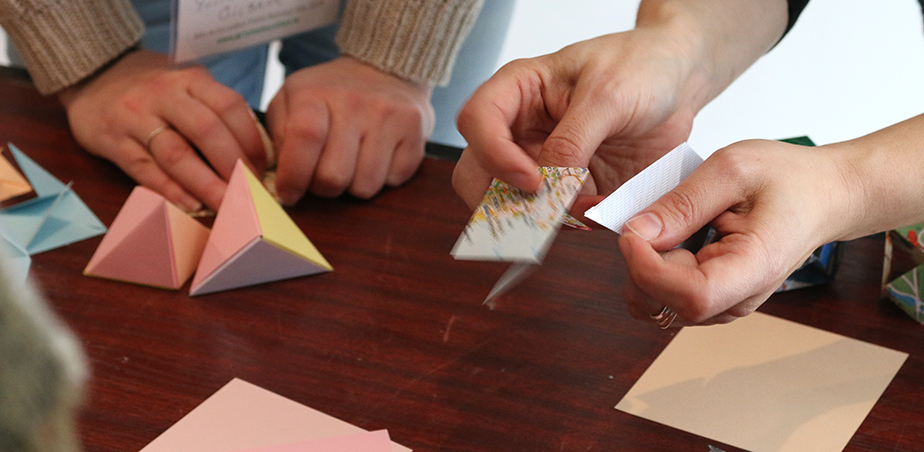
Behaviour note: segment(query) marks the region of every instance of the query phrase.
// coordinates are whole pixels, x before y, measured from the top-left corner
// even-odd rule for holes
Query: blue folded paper
[[[14,256],[19,251],[29,256],[73,243],[105,233],[107,229],[72,189],[70,184],[65,185],[11,144],[7,145],[23,173],[29,181],[37,195],[36,197],[0,210],[0,233],[6,242],[10,243]]]

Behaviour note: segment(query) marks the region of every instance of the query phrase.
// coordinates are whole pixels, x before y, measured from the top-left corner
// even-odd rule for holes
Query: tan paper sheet
[[[845,446],[907,358],[907,354],[759,313],[754,313],[727,325],[683,328],[618,404],[619,410],[750,451],[841,451]]]

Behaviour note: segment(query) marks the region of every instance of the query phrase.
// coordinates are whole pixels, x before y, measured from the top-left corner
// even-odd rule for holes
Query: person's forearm
[[[865,136],[852,140],[820,147],[821,151],[829,152],[840,164],[845,189],[841,206],[846,219],[838,239],[847,240],[924,221],[924,114]]]
[[[6,30],[21,53],[39,91],[45,94],[56,92],[82,80],[138,42],[143,31],[143,25],[128,0],[73,0],[52,2],[41,0],[18,1],[0,0],[0,23]]]
[[[759,58],[772,48],[786,30],[788,18],[787,2],[782,0],[644,0],[639,7],[636,28],[655,28],[672,36],[676,44],[677,52],[690,62],[688,81],[682,90],[696,112],[718,95]]]

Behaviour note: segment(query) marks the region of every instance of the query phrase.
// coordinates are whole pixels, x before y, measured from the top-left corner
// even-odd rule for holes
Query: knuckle
[[[554,134],[547,139],[543,147],[543,151],[546,162],[553,166],[570,166],[581,160],[582,154],[582,150],[580,145],[573,137],[578,135],[567,130],[562,134]]]
[[[183,161],[187,155],[187,150],[184,146],[180,146],[173,143],[162,145],[156,152],[156,159],[160,166],[166,168],[173,168],[179,166]]]
[[[387,177],[386,184],[391,187],[396,187],[402,185],[413,177],[416,172],[419,165],[419,161],[412,164],[393,169]]]
[[[314,182],[313,192],[318,195],[324,197],[336,197],[343,193],[351,181],[349,175],[338,172],[322,172],[316,175]]]
[[[223,124],[221,121],[216,118],[199,118],[192,124],[192,132],[194,136],[205,138],[213,137],[219,134]]]
[[[743,147],[728,147],[716,151],[714,156],[716,161],[720,163],[721,176],[727,180],[735,181],[742,180],[747,181],[758,175],[759,168],[756,163],[761,157],[750,152],[746,152]]]
[[[678,224],[691,224],[697,217],[697,207],[699,204],[696,200],[698,198],[692,190],[677,188],[664,195],[661,199],[661,205],[664,207],[666,216],[674,221],[671,221]]]
[[[683,298],[675,310],[679,316],[686,321],[696,324],[705,321],[710,317],[709,312],[709,308],[712,304],[710,297],[703,294],[694,294]]]
[[[461,109],[457,115],[456,120],[456,124],[457,128],[462,135],[470,135],[474,132],[473,128],[477,121],[478,116],[479,117],[481,108],[477,102],[473,100],[466,103]]]
[[[137,180],[140,176],[145,174],[154,162],[152,156],[146,153],[125,153],[124,158],[120,164],[123,170]]]
[[[299,120],[295,120],[286,125],[286,135],[300,141],[319,141],[325,138],[327,131],[326,127],[321,121]]]
[[[215,97],[215,107],[221,115],[233,112],[233,111],[244,108],[249,108],[243,96],[232,90],[220,90]]]
[[[382,188],[380,184],[376,184],[370,181],[363,180],[355,183],[351,186],[349,191],[351,195],[361,199],[369,199],[376,195],[381,188]]]

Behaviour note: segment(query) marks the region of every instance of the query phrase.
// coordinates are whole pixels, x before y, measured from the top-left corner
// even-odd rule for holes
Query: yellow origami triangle
[[[332,267],[276,201],[272,197],[256,177],[249,170],[245,172],[264,240],[314,263],[330,271]]]

